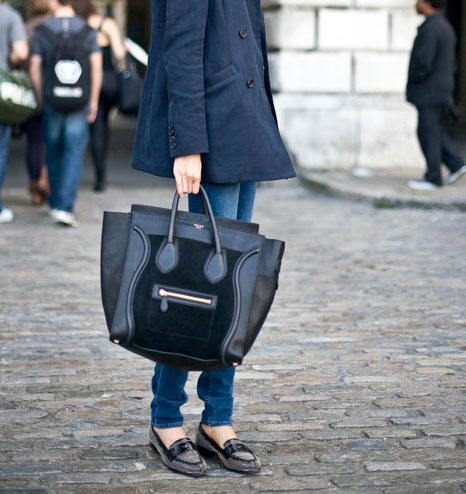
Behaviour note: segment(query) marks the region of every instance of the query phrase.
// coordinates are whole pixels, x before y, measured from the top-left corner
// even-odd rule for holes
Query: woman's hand
[[[181,197],[186,193],[191,193],[198,194],[201,180],[201,175],[202,163],[200,154],[193,154],[175,158],[173,172],[175,178],[178,195]]]

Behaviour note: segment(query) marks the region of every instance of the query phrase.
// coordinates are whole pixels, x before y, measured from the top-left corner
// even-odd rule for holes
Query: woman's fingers
[[[180,197],[184,196],[183,195],[183,184],[181,176],[177,170],[174,170],[174,174],[176,185],[177,192]]]
[[[198,194],[201,180],[201,172],[202,164],[200,154],[190,155],[175,158],[173,173],[176,181],[176,185],[178,193],[181,196],[187,193],[193,193]]]
[[[182,176],[183,190],[183,194],[185,193],[189,193],[188,182],[188,180],[186,174],[183,174]]]

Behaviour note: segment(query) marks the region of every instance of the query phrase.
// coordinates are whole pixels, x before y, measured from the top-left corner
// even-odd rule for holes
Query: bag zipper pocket
[[[177,303],[205,309],[212,310],[216,308],[217,296],[216,296],[195,291],[154,284],[152,292],[152,298],[161,301],[160,310],[165,313],[168,309],[168,302]]]

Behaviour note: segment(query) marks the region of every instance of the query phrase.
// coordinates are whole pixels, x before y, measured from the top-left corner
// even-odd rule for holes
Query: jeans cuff
[[[232,426],[233,425],[231,420],[227,420],[229,421],[202,421],[202,424],[207,426],[210,427],[228,426]]]
[[[165,429],[178,427],[182,427],[183,425],[183,421],[179,422],[167,423],[157,423],[153,421],[152,420],[152,425],[157,428],[160,429]]]

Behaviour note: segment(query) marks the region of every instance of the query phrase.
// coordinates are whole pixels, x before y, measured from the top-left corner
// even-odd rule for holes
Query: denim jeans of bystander
[[[11,135],[11,126],[0,122],[0,213],[3,208],[3,204],[1,200],[1,191],[3,184],[6,172]]]
[[[45,110],[43,114],[44,136],[46,147],[46,161],[48,169],[51,193],[49,199],[50,208],[63,211],[72,212],[77,196],[80,178],[82,173],[84,156],[89,134],[86,112],[62,113]]]

